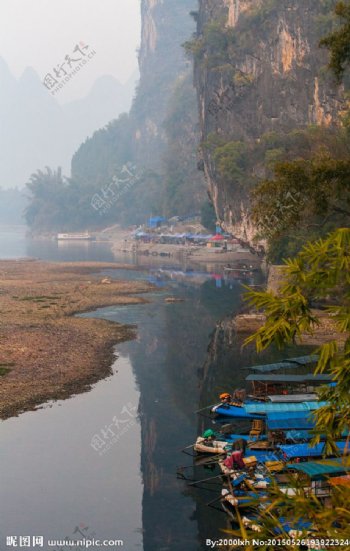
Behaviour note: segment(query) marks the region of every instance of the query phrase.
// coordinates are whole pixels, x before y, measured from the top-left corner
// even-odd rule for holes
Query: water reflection
[[[124,539],[126,548],[134,551],[142,549],[142,482],[140,474],[141,448],[140,423],[136,422],[129,430],[124,432],[118,443],[101,455],[90,445],[94,435],[107,430],[114,417],[124,419],[122,410],[128,401],[138,408],[140,397],[128,357],[117,359],[114,369],[119,373],[99,383],[90,393],[76,396],[72,399],[58,402],[35,412],[29,412],[1,423],[0,535],[3,543],[8,535],[28,535],[62,539],[66,537],[80,539],[83,533],[87,539],[95,532],[95,538]]]
[[[150,269],[147,276],[161,288],[158,293],[147,297],[152,303],[131,308],[115,307],[99,310],[96,315],[103,318],[138,325],[137,340],[121,345],[118,350],[130,358],[141,391],[142,469],[144,486],[143,503],[144,550],[195,551],[206,548],[204,540],[208,537],[218,538],[221,534],[220,529],[226,525],[225,517],[218,512],[208,508],[205,503],[213,497],[186,487],[183,482],[176,479],[177,465],[191,462],[191,458],[182,454],[181,449],[193,442],[197,434],[197,417],[195,413],[199,406],[205,374],[203,368],[208,360],[208,349],[213,331],[222,318],[237,311],[241,307],[242,274],[235,278],[233,274],[226,274],[217,267],[208,272],[198,267],[180,269],[168,266]],[[165,300],[169,295],[184,301],[169,304]],[[140,277],[141,273],[134,273],[134,277]],[[118,272],[118,277],[123,277],[123,273]],[[202,531],[202,522],[207,528]]]
[[[267,363],[281,358],[281,352],[272,349],[258,358],[253,346],[242,348],[243,338],[236,335],[231,316],[241,308],[241,278],[226,278],[223,271],[204,271],[164,267],[151,270],[148,276],[160,286],[160,292],[151,296],[151,304],[133,308],[117,308],[105,309],[97,314],[108,318],[138,325],[137,341],[121,345],[120,350],[130,358],[141,391],[142,467],[144,485],[143,510],[144,550],[149,551],[156,549],[175,551],[185,550],[194,551],[207,548],[205,541],[208,537],[214,540],[223,537],[223,529],[228,527],[227,520],[222,511],[207,506],[219,493],[219,486],[200,490],[187,487],[184,482],[174,479],[177,465],[191,466],[192,458],[181,453],[181,449],[193,442],[198,434],[212,423],[204,416],[197,417],[194,412],[201,407],[216,402],[219,392],[236,387],[245,387],[247,372],[244,367],[258,363]],[[169,294],[185,302],[169,304],[164,301]],[[197,478],[204,478],[212,474],[201,467]],[[285,351],[285,356],[296,356],[295,348]],[[260,275],[256,273],[254,284],[261,280]],[[221,285],[217,285],[217,275],[221,276]],[[301,349],[298,353],[303,354],[310,350]]]
[[[217,489],[199,490],[188,488],[183,481],[176,479],[177,465],[191,465],[192,458],[181,453],[182,448],[193,443],[198,433],[210,421],[193,413],[200,407],[215,402],[219,391],[243,384],[246,374],[241,367],[257,362],[253,347],[242,350],[242,343],[233,330],[231,318],[241,307],[242,284],[257,284],[262,280],[260,275],[248,269],[227,270],[214,265],[181,264],[170,259],[128,257],[124,254],[116,260],[123,262],[135,262],[143,271],[105,271],[111,276],[123,279],[148,279],[158,286],[158,292],[147,296],[149,304],[99,309],[93,316],[137,326],[137,339],[118,346],[117,374],[97,384],[91,392],[34,413],[28,413],[2,424],[3,473],[7,475],[0,494],[2,521],[7,533],[23,532],[62,536],[70,534],[76,523],[83,522],[103,537],[125,538],[125,548],[130,550],[143,548],[147,551],[195,551],[206,549],[205,538],[218,539],[227,525],[225,515],[205,505],[215,497]],[[133,396],[139,406],[140,426],[123,437],[122,446],[114,446],[101,458],[90,446],[90,438],[110,422],[119,407]],[[108,260],[115,259],[109,249],[98,243],[57,245],[53,242],[27,243],[26,255],[54,260]],[[168,303],[165,299],[171,295],[183,302]],[[132,377],[124,379],[126,372]]]

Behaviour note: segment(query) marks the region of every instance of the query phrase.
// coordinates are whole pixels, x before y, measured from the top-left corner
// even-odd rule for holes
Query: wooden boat
[[[243,472],[231,471],[221,467],[224,475],[229,478],[230,482],[225,484],[221,492],[221,502],[224,510],[232,520],[236,520],[236,509],[258,509],[261,503],[270,501],[266,490],[273,479],[277,482],[282,493],[291,496],[302,490],[307,494],[323,499],[330,496],[332,486],[336,484],[338,479],[345,480],[345,484],[349,483],[350,463],[344,463],[344,459],[332,459],[309,462],[287,464],[280,472],[274,473],[272,477],[250,474]],[[295,479],[295,485],[290,482]],[[252,528],[247,522],[246,526]],[[312,528],[309,523],[307,528]],[[335,483],[331,484],[333,479]]]
[[[212,454],[216,455],[222,453],[222,454],[226,453],[225,449],[229,444],[228,442],[220,440],[212,440],[209,442],[203,437],[198,437],[193,447],[194,451],[201,454]]]
[[[230,452],[239,449],[243,452],[244,458],[250,457],[250,461],[254,464],[272,462],[304,461],[314,458],[320,458],[324,456],[325,445],[322,441],[318,444],[310,446],[308,442],[282,443],[279,441],[273,441],[267,437],[253,440],[249,440],[249,435],[231,434],[233,435],[225,435],[225,441],[215,440],[219,445],[207,450],[197,450],[203,453],[211,453],[216,455],[220,453]],[[335,442],[338,455],[348,454],[349,451],[345,441],[339,440]]]
[[[221,493],[222,497],[222,503],[223,509],[232,517],[236,518],[235,512],[235,508],[251,508],[257,505],[257,500],[263,499],[267,500],[267,495],[263,496],[260,494],[253,492],[247,492],[239,490],[232,493],[226,488],[223,488]]]
[[[313,458],[321,458],[324,456],[325,446],[324,442],[311,446],[307,443],[303,443],[279,445],[272,447],[270,442],[259,442],[248,445],[245,451],[245,457],[250,456],[254,456],[257,463],[264,463],[277,461],[290,462],[307,461]],[[340,456],[349,453],[345,441],[336,441],[336,453],[327,455],[327,457],[333,457],[336,455]]]

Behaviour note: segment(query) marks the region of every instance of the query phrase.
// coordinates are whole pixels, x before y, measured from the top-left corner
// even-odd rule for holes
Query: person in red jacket
[[[233,451],[231,455],[227,458],[225,459],[224,464],[227,468],[232,469],[236,468],[240,469],[244,469],[245,468],[245,464],[243,460],[243,451],[239,450],[235,451]]]

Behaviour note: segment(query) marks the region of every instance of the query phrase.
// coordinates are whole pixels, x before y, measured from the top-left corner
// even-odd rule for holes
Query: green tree
[[[45,171],[39,170],[31,175],[29,182],[27,184],[27,188],[30,193],[30,198],[31,202],[25,211],[25,217],[28,225],[35,229],[47,230],[52,227],[56,229],[62,220],[64,195],[62,192],[67,188],[67,181],[62,175],[61,167],[56,170],[46,167]]]
[[[304,237],[310,236],[310,231],[319,235],[342,225],[348,225],[350,221],[350,162],[349,158],[335,159],[326,153],[309,159],[303,159],[279,162],[274,166],[275,177],[261,182],[252,192],[253,204],[252,212],[254,220],[261,234],[271,242],[281,239],[286,234],[290,235],[294,230],[297,236],[302,228]]]
[[[346,69],[349,65],[350,59],[350,6],[348,2],[339,1],[335,7],[335,14],[340,17],[341,24],[339,28],[329,34],[320,41],[320,45],[329,49],[330,53],[330,58],[329,67],[334,74],[338,82],[340,82]]]

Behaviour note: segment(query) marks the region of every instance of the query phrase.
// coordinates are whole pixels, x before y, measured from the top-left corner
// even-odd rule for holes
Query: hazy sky
[[[63,63],[66,54],[72,54],[75,45],[82,40],[97,52],[91,61],[55,96],[60,103],[86,95],[97,77],[106,74],[111,74],[122,82],[126,81],[137,68],[137,57],[136,50],[140,41],[140,0],[0,0],[0,55],[6,62],[15,76],[19,77],[27,66],[33,67],[41,79],[57,65]]]

